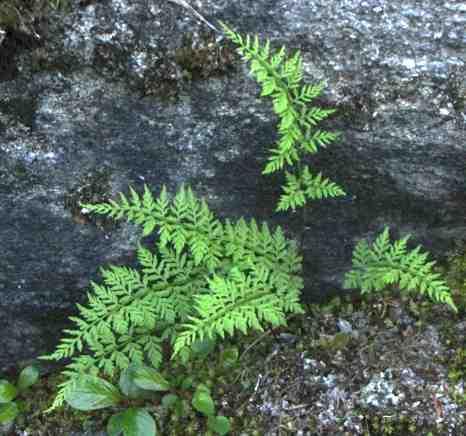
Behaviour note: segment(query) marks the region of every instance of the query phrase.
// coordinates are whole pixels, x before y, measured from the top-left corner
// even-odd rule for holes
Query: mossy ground
[[[255,334],[230,343],[239,346],[240,358],[234,366],[226,366],[218,352],[208,356],[187,367],[167,368],[165,375],[171,377],[191,375],[194,383],[203,382],[211,386],[218,413],[231,418],[233,435],[313,435],[326,434],[345,435],[466,435],[465,422],[458,418],[457,427],[451,429],[452,421],[447,416],[450,405],[457,404],[457,415],[465,414],[466,396],[453,387],[464,382],[466,371],[466,335],[458,335],[458,327],[466,324],[466,257],[455,256],[444,270],[461,311],[455,316],[447,308],[416,299],[405,299],[388,294],[370,300],[357,296],[334,300],[325,304],[306,306],[306,314],[293,317],[286,327]],[[25,401],[25,411],[10,434],[68,435],[85,430],[95,431],[102,430],[113,411],[106,409],[88,414],[66,408],[44,415],[43,411],[50,405],[61,376],[51,373],[32,387]],[[350,410],[345,408],[345,402],[362,390],[371,374],[379,374],[391,367],[395,373],[403,367],[410,367],[423,381],[406,392],[406,404],[421,403],[420,410],[408,409],[401,404],[377,408],[359,403]],[[176,392],[184,399],[185,409],[182,416],[163,410],[159,398],[145,404],[155,417],[163,435],[193,435],[206,434],[206,419],[190,407],[192,388]],[[351,392],[349,396],[338,398],[331,405],[325,404],[326,381],[335,376],[342,389]],[[424,388],[429,383],[433,386],[447,383],[446,397],[437,397]],[[444,353],[429,349],[430,332],[436,330]],[[358,335],[343,332],[337,327],[340,320],[349,320]],[[327,413],[334,406],[334,422]]]

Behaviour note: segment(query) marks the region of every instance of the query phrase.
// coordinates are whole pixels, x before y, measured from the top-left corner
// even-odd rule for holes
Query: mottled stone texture
[[[439,257],[465,234],[466,178],[466,142],[465,117],[466,7],[459,1],[413,0],[201,0],[191,3],[212,23],[223,20],[242,33],[254,33],[303,52],[307,81],[327,80],[328,86],[320,104],[338,109],[338,114],[326,126],[342,131],[342,140],[311,159],[311,165],[336,181],[349,193],[345,198],[311,204],[303,226],[300,213],[274,214],[282,178],[261,176],[268,149],[276,138],[276,121],[269,102],[260,100],[257,86],[224,39],[194,18],[185,8],[165,0],[75,1],[71,1],[69,10],[53,12],[21,30],[2,27],[0,59],[0,370],[52,349],[75,302],[84,301],[89,279],[96,279],[98,266],[109,262],[130,263],[140,234],[133,226],[85,218],[76,202],[105,200],[130,184],[139,190],[145,182],[157,191],[165,183],[173,193],[182,182],[190,184],[221,216],[235,218],[242,215],[284,225],[291,236],[304,235],[306,297],[313,298],[338,291],[344,271],[349,268],[352,249],[358,239],[376,234],[385,225],[391,225],[395,237],[409,232]]]

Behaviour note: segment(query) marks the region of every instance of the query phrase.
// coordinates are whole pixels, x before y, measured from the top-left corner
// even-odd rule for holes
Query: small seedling
[[[12,423],[21,412],[23,408],[23,402],[17,400],[27,389],[38,381],[39,377],[39,370],[34,366],[28,366],[21,371],[17,381],[16,385],[13,384],[4,379],[0,380],[0,424],[7,424]]]

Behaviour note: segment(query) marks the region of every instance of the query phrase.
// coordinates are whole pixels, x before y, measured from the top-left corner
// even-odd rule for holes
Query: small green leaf
[[[76,409],[86,411],[100,409],[118,404],[122,398],[117,388],[110,383],[98,377],[87,375],[82,375],[72,387],[72,389],[65,391],[65,401],[72,407]]]
[[[215,412],[215,406],[212,398],[210,394],[206,391],[202,389],[197,389],[193,397],[192,401],[192,405],[194,409],[202,413],[207,416],[212,416]]]
[[[18,392],[17,388],[6,380],[0,380],[0,404],[3,403],[8,403],[13,400],[16,396]]]
[[[3,424],[8,423],[14,420],[19,413],[19,409],[16,403],[14,402],[10,402],[5,404],[0,404],[0,424]]]
[[[107,426],[107,432],[109,436],[119,436],[121,433],[124,436],[157,436],[157,431],[156,424],[153,418],[145,409],[137,408],[129,408],[122,412],[114,415],[109,420]]]
[[[184,377],[181,382],[181,389],[186,390],[190,389],[193,385],[194,382],[194,378],[191,376],[186,376],[188,377]]]
[[[133,377],[134,382],[139,388],[147,390],[156,391],[165,391],[171,389],[171,384],[158,372],[154,369],[146,366],[140,366],[135,369]]]
[[[174,404],[172,407],[173,410],[175,415],[179,418],[180,418],[184,417],[189,409],[189,405],[186,401],[181,399],[182,398],[178,398],[178,399]]]
[[[221,357],[222,363],[225,368],[229,368],[234,367],[239,357],[239,352],[237,347],[229,347],[222,352]]]
[[[207,424],[208,428],[213,431],[221,435],[226,435],[230,430],[230,423],[228,418],[224,416],[219,415],[217,416],[209,416]]]
[[[23,369],[20,374],[19,377],[18,381],[17,386],[20,391],[24,390],[28,388],[37,382],[39,378],[39,371],[37,367],[30,365]]]
[[[31,409],[31,404],[27,402],[24,400],[15,400],[15,402],[17,405],[20,413],[23,414],[30,411]]]

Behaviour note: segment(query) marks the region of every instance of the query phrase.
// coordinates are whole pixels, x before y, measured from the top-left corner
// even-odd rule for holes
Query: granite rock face
[[[304,224],[298,214],[274,214],[282,178],[261,176],[268,149],[276,140],[276,121],[269,102],[259,99],[258,88],[234,52],[233,47],[179,4],[160,0],[72,1],[66,11],[52,11],[28,26],[29,31],[0,27],[0,371],[53,349],[76,302],[84,302],[89,280],[96,279],[98,266],[109,263],[131,263],[140,232],[130,225],[90,219],[81,213],[78,201],[104,201],[131,185],[140,190],[145,182],[157,192],[163,183],[174,193],[181,183],[190,184],[221,217],[253,217],[284,226],[292,237],[304,233],[306,298],[314,298],[339,290],[355,244],[361,237],[372,237],[388,224],[396,237],[409,233],[439,257],[465,235],[466,175],[466,8],[461,2],[425,0],[282,0],[232,1],[204,0],[191,3],[213,24],[222,19],[241,33],[252,33],[303,52],[308,82],[326,79],[328,86],[320,104],[339,110],[326,127],[343,132],[341,141],[312,158],[311,166],[339,183],[348,194],[345,198],[311,204]]]

